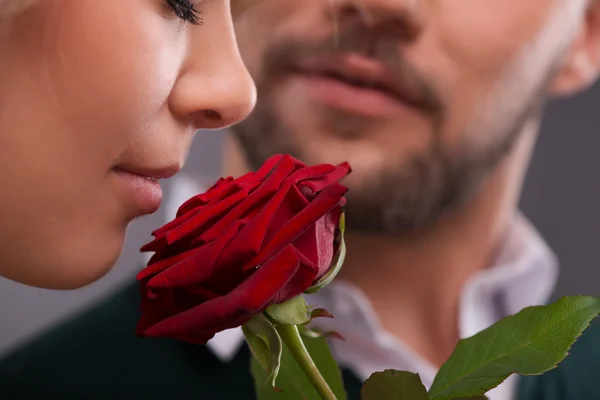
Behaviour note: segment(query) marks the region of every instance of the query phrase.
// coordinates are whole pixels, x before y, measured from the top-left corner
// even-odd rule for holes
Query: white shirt
[[[459,333],[462,338],[471,336],[490,326],[502,318],[516,313],[525,307],[544,304],[548,301],[556,283],[558,272],[556,257],[538,233],[521,215],[517,215],[493,263],[485,270],[472,277],[465,285],[460,299],[459,320]],[[335,315],[335,319],[319,319],[318,328],[325,330],[335,330],[345,337],[345,341],[331,340],[331,349],[338,362],[351,370],[364,381],[374,372],[389,369],[403,370],[418,373],[426,387],[430,387],[437,372],[437,368],[383,329],[369,300],[357,287],[343,281],[335,281],[321,292],[305,296],[308,303],[326,309]],[[173,179],[170,192],[164,203],[166,222],[173,219],[179,206],[185,201],[204,190],[192,179],[181,174]],[[239,327],[218,333],[207,345],[223,362],[231,361],[245,340]],[[513,376],[488,394],[489,400],[514,400],[517,376]]]

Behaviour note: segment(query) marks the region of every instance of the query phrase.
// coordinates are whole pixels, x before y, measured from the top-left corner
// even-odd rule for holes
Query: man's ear
[[[564,59],[560,69],[553,79],[549,88],[549,93],[554,96],[568,96],[586,89],[595,83],[600,73],[600,0],[589,0],[584,20],[578,32],[576,37]]]

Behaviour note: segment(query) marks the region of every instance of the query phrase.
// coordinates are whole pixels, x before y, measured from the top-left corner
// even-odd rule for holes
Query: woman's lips
[[[118,180],[120,186],[126,198],[126,201],[135,209],[135,213],[139,216],[156,212],[159,208],[162,200],[162,189],[157,179],[150,177],[144,176],[118,168],[113,169]]]

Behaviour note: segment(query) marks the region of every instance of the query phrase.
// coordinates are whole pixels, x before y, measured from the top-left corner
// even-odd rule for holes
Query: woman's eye
[[[177,17],[182,19],[185,21],[195,25],[201,25],[203,21],[201,17],[200,18],[201,11],[197,10],[196,5],[201,1],[197,0],[166,0],[168,5],[172,10]]]

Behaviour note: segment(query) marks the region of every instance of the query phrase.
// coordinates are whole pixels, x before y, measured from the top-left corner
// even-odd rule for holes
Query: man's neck
[[[346,234],[347,256],[339,277],[352,283],[361,289],[372,303],[384,328],[434,365],[439,366],[445,361],[454,348],[459,337],[458,317],[460,296],[465,283],[474,275],[489,265],[499,242],[514,214],[527,161],[533,145],[536,127],[532,127],[533,133],[522,135],[522,139],[510,158],[487,181],[479,195],[461,209],[446,217],[429,230],[400,238],[387,236],[367,236],[350,232]],[[248,170],[237,144],[229,138],[223,167],[227,175],[240,175]]]
[[[347,250],[346,261],[338,277],[359,286],[372,303],[384,328],[436,366],[440,366],[452,352],[459,337],[459,303],[465,283],[478,272],[488,267],[514,210],[513,205],[474,201],[459,212],[450,215],[430,230],[401,238],[362,235],[349,232],[346,236]]]

